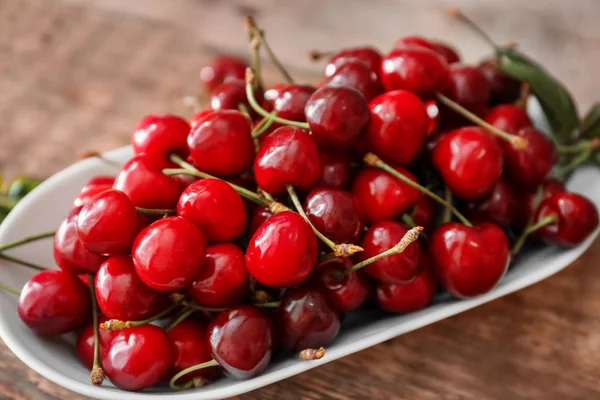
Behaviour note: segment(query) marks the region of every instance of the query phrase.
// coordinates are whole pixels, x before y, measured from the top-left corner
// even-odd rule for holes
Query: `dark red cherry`
[[[379,74],[382,56],[377,50],[368,46],[363,47],[349,48],[340,51],[331,58],[325,70],[325,77],[329,77],[335,74],[338,68],[348,62],[358,60],[367,64],[371,70]]]
[[[198,112],[191,117],[189,122],[190,126],[190,131],[196,129],[204,120],[207,116],[211,115],[211,114],[215,111],[211,109],[207,109]],[[187,141],[186,144],[187,146]]]
[[[115,386],[123,390],[136,391],[150,387],[162,380],[172,366],[173,358],[173,349],[168,336],[160,327],[147,324],[115,332],[112,339],[102,352],[102,366],[106,375]]]
[[[363,268],[366,273],[378,281],[385,283],[400,284],[410,282],[418,275],[421,263],[422,255],[420,244],[416,242],[411,244],[401,253],[388,256],[380,259],[370,264]],[[359,257],[361,261],[377,255],[391,248],[400,242],[403,237],[409,230],[399,223],[391,221],[385,221],[370,226],[363,238],[360,246],[365,250],[359,253]]]
[[[397,41],[394,45],[393,49],[399,48],[403,48],[413,46],[422,47],[434,51],[438,52],[432,42],[422,37],[418,36],[406,36]]]
[[[235,57],[226,55],[219,55],[214,58],[209,65],[203,68],[200,72],[200,76],[201,80],[208,90],[212,90],[224,82],[239,80],[244,80],[247,65],[245,61]]]
[[[501,130],[515,135],[520,129],[532,126],[532,122],[524,109],[510,104],[503,104],[492,108],[486,116],[485,121]]]
[[[450,222],[442,225],[433,233],[430,240],[429,249],[436,272],[446,290],[456,297],[461,298],[470,298],[491,291],[503,276],[510,261],[510,249],[508,240],[504,231],[495,224],[487,223],[481,223],[471,227],[455,222]]]
[[[169,217],[158,220],[140,232],[135,240],[132,252],[135,269],[138,275],[145,284],[156,290],[163,291],[181,290],[187,287],[201,268],[204,262],[206,253],[206,243],[204,235],[192,222],[180,217]]]
[[[250,238],[256,231],[269,217],[273,216],[273,213],[266,207],[255,207],[252,211],[248,219],[246,233]]]
[[[272,195],[279,195],[286,192],[286,185],[291,185],[305,190],[309,190],[316,186],[321,179],[323,172],[318,149],[312,137],[305,131],[295,127],[286,126],[277,129],[265,139],[256,156],[254,163],[254,172],[256,181],[259,187]]]
[[[361,93],[356,89],[346,86],[326,87],[316,90],[306,103],[305,111],[306,119],[310,127],[311,135],[320,148],[339,150],[351,148],[357,141],[359,136],[370,120],[370,115],[367,103]]]
[[[203,306],[217,308],[234,306],[241,303],[245,296],[248,290],[249,276],[245,266],[245,255],[239,247],[230,243],[221,243],[208,246],[206,252],[206,259],[202,268],[196,275],[187,290],[187,293],[193,301]]]
[[[490,95],[489,104],[494,105],[512,103],[519,97],[521,88],[521,82],[507,74],[497,68],[498,61],[495,59],[490,59],[480,62],[479,68],[486,78],[490,89]]]
[[[273,328],[270,318],[261,310],[256,307],[248,305],[244,305],[231,308],[217,315],[211,322],[207,331],[208,345],[212,356],[225,371],[229,375],[237,379],[248,379],[257,375],[263,371],[270,362],[273,350]]]
[[[503,167],[503,150],[495,139],[480,127],[466,127],[454,130],[441,138],[433,150],[432,156],[434,165],[438,169],[446,183],[457,197],[465,199],[471,199],[479,197],[489,192],[501,176]]]
[[[396,90],[382,94],[369,103],[369,107],[371,115],[371,121],[367,133],[367,140],[370,148],[385,161],[405,166],[411,164],[419,154],[426,139],[429,120],[423,102],[413,93],[403,90]]]
[[[570,247],[576,246],[588,238],[597,227],[599,222],[599,217],[597,208],[589,199],[576,193],[563,192],[552,195],[552,196],[541,202],[536,212],[534,223],[541,222],[545,217],[555,216],[557,222],[544,226],[537,232],[537,236],[541,237],[547,241],[561,246]]]
[[[323,170],[323,174],[319,186],[340,189],[347,189],[350,183],[352,174],[351,167],[351,156],[342,152],[323,152],[320,154]]]
[[[165,209],[174,208],[183,189],[182,185],[172,178],[162,173],[162,166],[154,164],[153,160],[141,154],[133,157],[123,166],[114,183],[114,188],[123,192],[128,196],[136,207],[159,209]]]
[[[251,125],[249,120],[240,112],[232,110],[220,110],[206,116],[202,123],[192,130],[188,138],[191,158],[199,169],[207,173],[219,176],[236,176],[251,168],[254,157],[254,145],[251,135]]]
[[[178,324],[167,332],[167,334],[172,344],[173,360],[172,366],[165,377],[170,380],[173,376],[187,368],[213,360],[210,351],[207,339],[207,324],[199,321],[188,318]],[[177,384],[182,384],[194,378],[203,377],[211,378],[217,374],[219,370],[216,366],[209,368],[205,368],[192,372],[177,380]]]
[[[95,273],[106,258],[85,248],[77,235],[77,220],[80,209],[72,209],[58,228],[54,237],[53,252],[55,262],[61,269],[72,274],[80,274]]]
[[[555,178],[546,178],[540,185],[541,189],[539,199],[538,196],[538,189],[539,187],[530,192],[526,193],[523,198],[522,214],[520,216],[521,219],[517,225],[522,229],[534,215],[540,203],[550,197],[557,193],[566,192],[566,188],[563,182]]]
[[[169,164],[169,154],[176,154],[185,159],[189,153],[187,145],[187,138],[191,128],[187,121],[175,115],[147,115],[138,123],[132,136],[132,146],[135,154],[143,154],[152,159],[155,164],[160,165],[164,163],[166,168]]]
[[[471,200],[466,204],[466,217],[471,221],[492,222],[503,228],[507,229],[515,224],[519,218],[522,205],[521,199],[517,191],[505,180],[499,180],[492,188],[489,192],[482,197]]]
[[[214,111],[225,110],[240,110],[240,104],[250,113],[250,115],[254,120],[258,115],[249,104],[246,93],[246,86],[245,82],[240,80],[241,81],[232,81],[226,82],[213,89],[210,100],[211,107]],[[254,95],[260,103],[262,94],[255,91]]]
[[[156,291],[145,285],[136,273],[131,256],[120,255],[111,257],[103,263],[95,277],[94,283],[98,306],[104,315],[111,319],[118,319],[123,321],[142,320],[159,313],[168,300],[164,293]]]
[[[432,42],[434,48],[436,52],[443,56],[448,64],[452,64],[460,62],[460,57],[458,53],[455,48],[448,44],[443,42],[436,41]]]
[[[362,61],[358,60],[349,61],[336,68],[335,73],[326,78],[324,82],[325,86],[344,86],[351,87],[359,91],[368,102],[383,92],[383,88],[381,85],[377,72],[371,69],[369,65]]]
[[[306,103],[310,97],[316,90],[315,86],[296,84],[280,84],[268,89],[264,94],[264,98],[266,103],[266,109],[277,112],[277,116],[289,120],[301,122],[306,122],[304,111]]]
[[[532,127],[526,127],[518,131],[516,135],[527,140],[527,147],[524,149],[520,149],[507,142],[504,143],[504,162],[507,172],[513,181],[525,189],[532,190],[544,180],[557,160],[557,155],[554,143],[550,138],[540,131]]]
[[[417,204],[421,196],[421,192],[396,178],[390,174],[382,170],[374,168],[364,168],[359,172],[354,181],[352,192],[358,201],[366,220],[367,224],[371,224],[383,221],[396,219],[402,214]],[[406,176],[413,181],[417,182],[416,178],[407,171],[399,167],[394,167],[395,170]]]
[[[477,67],[456,63],[449,66],[450,74],[450,84],[447,90],[448,97],[469,110],[478,115],[483,115],[485,111],[490,95],[490,90],[488,82],[482,72]],[[446,111],[453,116],[457,116],[454,112],[444,108],[443,111]]]
[[[184,191],[181,196],[177,207],[178,215],[193,222],[202,231],[209,242],[217,242],[230,241],[239,237],[244,231],[246,223],[246,213],[244,204],[242,199],[232,187],[224,181],[216,179],[202,179],[191,184]]]
[[[430,197],[426,196],[421,196],[412,214],[412,219],[416,226],[422,226],[425,232],[429,233],[432,232],[435,227],[437,215],[437,204]]]
[[[289,211],[276,214],[265,221],[252,236],[246,252],[246,267],[251,275],[259,282],[267,286],[280,288],[293,286],[303,282],[313,269],[316,263],[318,250],[317,238],[310,226],[299,214]]]
[[[40,335],[59,335],[72,331],[81,327],[88,321],[91,314],[91,302],[89,290],[77,277],[61,270],[48,270],[36,273],[24,286],[18,299],[18,313],[22,321],[30,328]]]
[[[93,366],[95,341],[94,336],[94,326],[92,322],[83,328],[77,337],[76,346],[77,355],[79,359],[85,367],[91,370]],[[111,340],[114,332],[102,329],[99,330],[100,346],[100,355],[104,348]],[[98,323],[102,323],[108,320],[104,315],[98,315]]]
[[[80,208],[89,202],[91,198],[100,193],[104,191],[112,188],[116,177],[110,176],[97,176],[89,180],[75,199],[73,203],[72,208]]]

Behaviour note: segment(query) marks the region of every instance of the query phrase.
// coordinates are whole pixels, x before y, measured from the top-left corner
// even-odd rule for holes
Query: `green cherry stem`
[[[46,232],[33,235],[22,238],[5,244],[0,246],[0,252],[7,250],[29,243],[39,240],[47,238],[54,237],[56,231]]]
[[[511,251],[513,257],[518,254],[525,242],[528,236],[545,226],[557,223],[559,218],[555,213],[544,218],[538,222],[525,228],[515,243]]]
[[[592,150],[590,148],[586,148],[569,162],[569,163],[560,167],[556,169],[553,175],[559,178],[564,178],[573,171],[588,160],[592,154]]]
[[[195,309],[189,308],[185,310],[163,329],[167,332],[169,331],[193,314],[198,310]],[[182,302],[182,305],[184,305],[184,302]]]
[[[95,386],[101,386],[105,377],[105,374],[101,365],[99,353],[99,328],[98,323],[97,302],[94,284],[94,276],[88,273],[88,283],[92,304],[92,320],[94,332],[94,349],[93,366],[90,375],[91,382]]]
[[[20,295],[21,293],[21,291],[14,288],[8,285],[1,283],[0,284],[0,289],[14,294],[16,295]]]
[[[170,386],[173,390],[180,391],[190,389],[193,385],[193,380],[181,385],[176,384],[177,380],[190,373],[199,370],[211,367],[219,366],[218,362],[214,359],[204,363],[198,364],[187,368],[181,371],[174,376],[169,382]]]
[[[152,209],[146,208],[136,207],[136,210],[138,214],[145,215],[174,215],[178,212],[177,211],[176,209]]]
[[[263,91],[264,87],[261,70],[260,55],[260,50],[261,42],[256,34],[256,29],[254,29],[254,22],[251,18],[247,17],[245,20],[245,24],[248,32],[248,36],[249,44],[251,51],[251,65],[252,69],[256,72],[256,79],[254,87],[255,90]]]
[[[100,324],[100,328],[111,331],[116,331],[138,326],[144,325],[158,320],[167,315],[180,306],[184,299],[180,298],[170,306],[164,310],[148,318],[143,320],[133,321],[123,321],[116,319],[112,319],[107,321]]]
[[[459,10],[455,8],[447,8],[447,13],[461,22],[467,26],[476,33],[486,42],[498,53],[500,52],[500,48],[490,36],[480,27],[472,20],[469,18]]]
[[[444,208],[441,219],[442,223],[450,222],[451,220],[451,210],[448,208]],[[452,193],[449,187],[446,184],[445,189],[445,200],[448,204],[452,204]]]
[[[417,226],[417,225],[414,220],[412,215],[406,213],[401,215],[401,219],[404,224],[410,227],[412,227]],[[424,239],[429,240],[429,238],[427,234],[423,231],[420,232],[420,236]]]
[[[594,151],[600,149],[600,138],[596,138],[589,140],[585,140],[569,145],[557,145],[556,148],[559,153],[564,154],[578,154],[588,149]]]
[[[259,137],[267,131],[272,125],[275,121],[272,117],[276,116],[276,111],[274,111],[268,115],[271,115],[268,117],[264,117],[254,128],[251,133],[253,139],[255,139]]]
[[[33,263],[14,257],[4,254],[0,253],[0,259],[27,267],[38,270],[39,271],[43,271],[48,269]]]

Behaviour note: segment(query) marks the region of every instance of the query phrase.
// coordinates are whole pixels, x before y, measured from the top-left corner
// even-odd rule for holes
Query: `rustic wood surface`
[[[252,13],[266,30],[273,47],[298,80],[315,80],[322,66],[309,63],[302,55],[311,48],[334,49],[344,45],[372,43],[384,49],[402,35],[414,33],[450,40],[460,48],[466,60],[474,61],[490,51],[483,42],[442,12],[447,6],[458,6],[483,25],[501,44],[513,40],[567,84],[584,110],[597,99],[600,88],[597,72],[600,64],[600,2],[593,0],[473,1],[325,1],[237,0],[233,1],[153,0],[0,0],[0,171],[10,178],[22,173],[46,177],[75,161],[81,149],[106,150],[127,144],[132,127],[143,114],[151,112],[186,112],[179,100],[182,95],[196,92],[199,68],[217,51],[245,55],[246,45],[241,16]],[[600,240],[570,268],[537,285],[478,308],[244,396],[239,399],[318,399],[463,398],[484,399],[530,398],[583,399],[599,398],[600,326]],[[83,398],[49,382],[25,366],[0,342],[0,399],[79,399]],[[271,68],[266,68],[269,82],[279,79]]]

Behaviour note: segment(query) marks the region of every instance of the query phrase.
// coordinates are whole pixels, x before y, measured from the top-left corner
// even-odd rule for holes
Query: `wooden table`
[[[597,72],[600,61],[600,4],[595,0],[557,1],[408,1],[310,0],[306,1],[256,0],[217,1],[211,0],[87,0],[0,0],[0,171],[10,178],[21,173],[46,177],[75,161],[81,149],[107,150],[127,143],[133,126],[143,114],[153,112],[185,112],[179,97],[197,91],[199,69],[216,52],[246,53],[246,42],[240,18],[250,12],[266,30],[273,47],[297,80],[314,81],[323,66],[311,64],[303,55],[308,49],[335,49],[341,46],[371,43],[385,50],[401,35],[416,33],[457,43],[467,61],[473,62],[490,51],[483,42],[458,23],[445,16],[444,7],[458,6],[480,23],[501,43],[513,40],[568,85],[584,110],[597,99],[600,88]],[[600,258],[600,240],[572,267],[541,283],[481,307],[244,396],[243,399],[286,399],[495,398],[599,398],[598,374],[600,370],[600,275],[596,268]],[[0,399],[79,399],[83,398],[45,380],[17,360],[4,345],[0,345]],[[265,68],[269,83],[280,79],[272,68]]]

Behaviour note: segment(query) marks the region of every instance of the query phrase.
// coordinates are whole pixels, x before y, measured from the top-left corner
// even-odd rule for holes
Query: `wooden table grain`
[[[499,43],[514,41],[569,86],[583,111],[599,98],[600,86],[597,73],[600,62],[600,3],[595,0],[551,1],[547,0],[451,1],[269,0],[162,0],[0,0],[0,171],[9,178],[21,173],[46,177],[75,161],[81,149],[107,150],[126,144],[137,120],[147,112],[185,112],[179,99],[198,90],[198,70],[216,52],[247,54],[241,17],[252,13],[266,30],[272,46],[297,80],[315,81],[323,65],[312,65],[303,55],[309,49],[328,49],[371,43],[385,50],[400,36],[414,33],[455,42],[466,60],[473,62],[490,51],[482,41],[444,14],[444,7],[458,6],[483,25]],[[599,398],[600,344],[600,240],[567,270],[538,284],[488,304],[244,396],[238,399],[434,399],[524,399],[528,398],[583,399]],[[43,378],[22,364],[4,345],[0,343],[0,399],[83,399]],[[269,83],[280,79],[272,68],[265,68]]]

